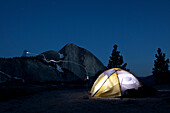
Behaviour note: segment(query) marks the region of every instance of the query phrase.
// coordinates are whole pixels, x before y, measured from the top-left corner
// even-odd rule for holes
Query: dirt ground
[[[170,113],[170,87],[168,86],[162,86],[158,87],[157,86],[158,91],[157,95],[153,97],[141,98],[107,98],[102,99],[96,98],[92,98],[88,95],[88,91],[87,89],[81,90],[83,89],[66,89],[47,91],[42,92],[32,95],[19,97],[15,99],[9,100],[4,102],[0,102],[0,113]]]

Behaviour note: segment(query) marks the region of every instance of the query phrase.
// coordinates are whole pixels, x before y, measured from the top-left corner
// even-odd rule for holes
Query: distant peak
[[[76,48],[81,49],[82,49],[86,51],[87,50],[83,48],[76,45],[72,43],[69,43],[65,45],[59,52],[66,49],[78,49]]]
[[[69,43],[65,45],[64,48],[70,47],[68,48],[73,47],[80,47],[72,43]]]
[[[68,43],[68,44],[65,45],[67,46],[76,46],[76,45],[72,43]]]

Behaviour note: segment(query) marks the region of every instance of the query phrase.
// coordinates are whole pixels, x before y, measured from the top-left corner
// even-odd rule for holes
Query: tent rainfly
[[[126,71],[119,68],[114,68],[107,70],[100,75],[96,80],[93,85],[91,91],[91,95],[92,97],[103,98],[118,97],[122,96],[127,89],[137,89],[142,86],[141,82],[132,74]]]

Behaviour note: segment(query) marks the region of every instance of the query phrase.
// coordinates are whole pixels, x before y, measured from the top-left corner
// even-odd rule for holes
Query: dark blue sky
[[[49,50],[60,50],[66,43],[72,43],[85,48],[95,55],[107,66],[109,58],[111,54],[114,44],[117,44],[123,58],[131,72],[138,76],[146,76],[151,74],[156,52],[159,46],[166,55],[166,58],[170,58],[170,0],[100,0],[31,0],[0,0],[0,57],[13,57],[22,55],[23,50],[26,49],[36,54]]]

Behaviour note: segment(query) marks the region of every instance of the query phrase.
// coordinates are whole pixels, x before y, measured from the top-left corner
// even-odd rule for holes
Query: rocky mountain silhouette
[[[52,50],[44,52],[36,56],[32,57],[25,57],[5,58],[0,58],[0,72],[1,70],[0,77],[0,82],[5,82],[11,80],[17,80],[15,79],[21,80],[25,82],[50,82],[50,81],[54,82],[58,81],[59,82],[66,82],[83,81],[85,77],[90,76],[88,77],[93,78],[97,72],[102,71],[104,70],[104,66],[101,62],[101,61],[97,59],[97,57],[92,54],[92,53],[85,49],[69,43],[60,50],[59,52]],[[7,77],[8,74],[11,78]]]
[[[64,56],[63,60],[66,61],[71,61],[69,62],[64,62],[62,63],[62,67],[67,69],[69,70],[78,76],[82,79],[86,76],[92,77],[97,73],[104,70],[104,66],[100,60],[90,52],[87,50],[81,47],[75,45],[71,43],[69,43],[60,50],[59,53],[64,55]]]

